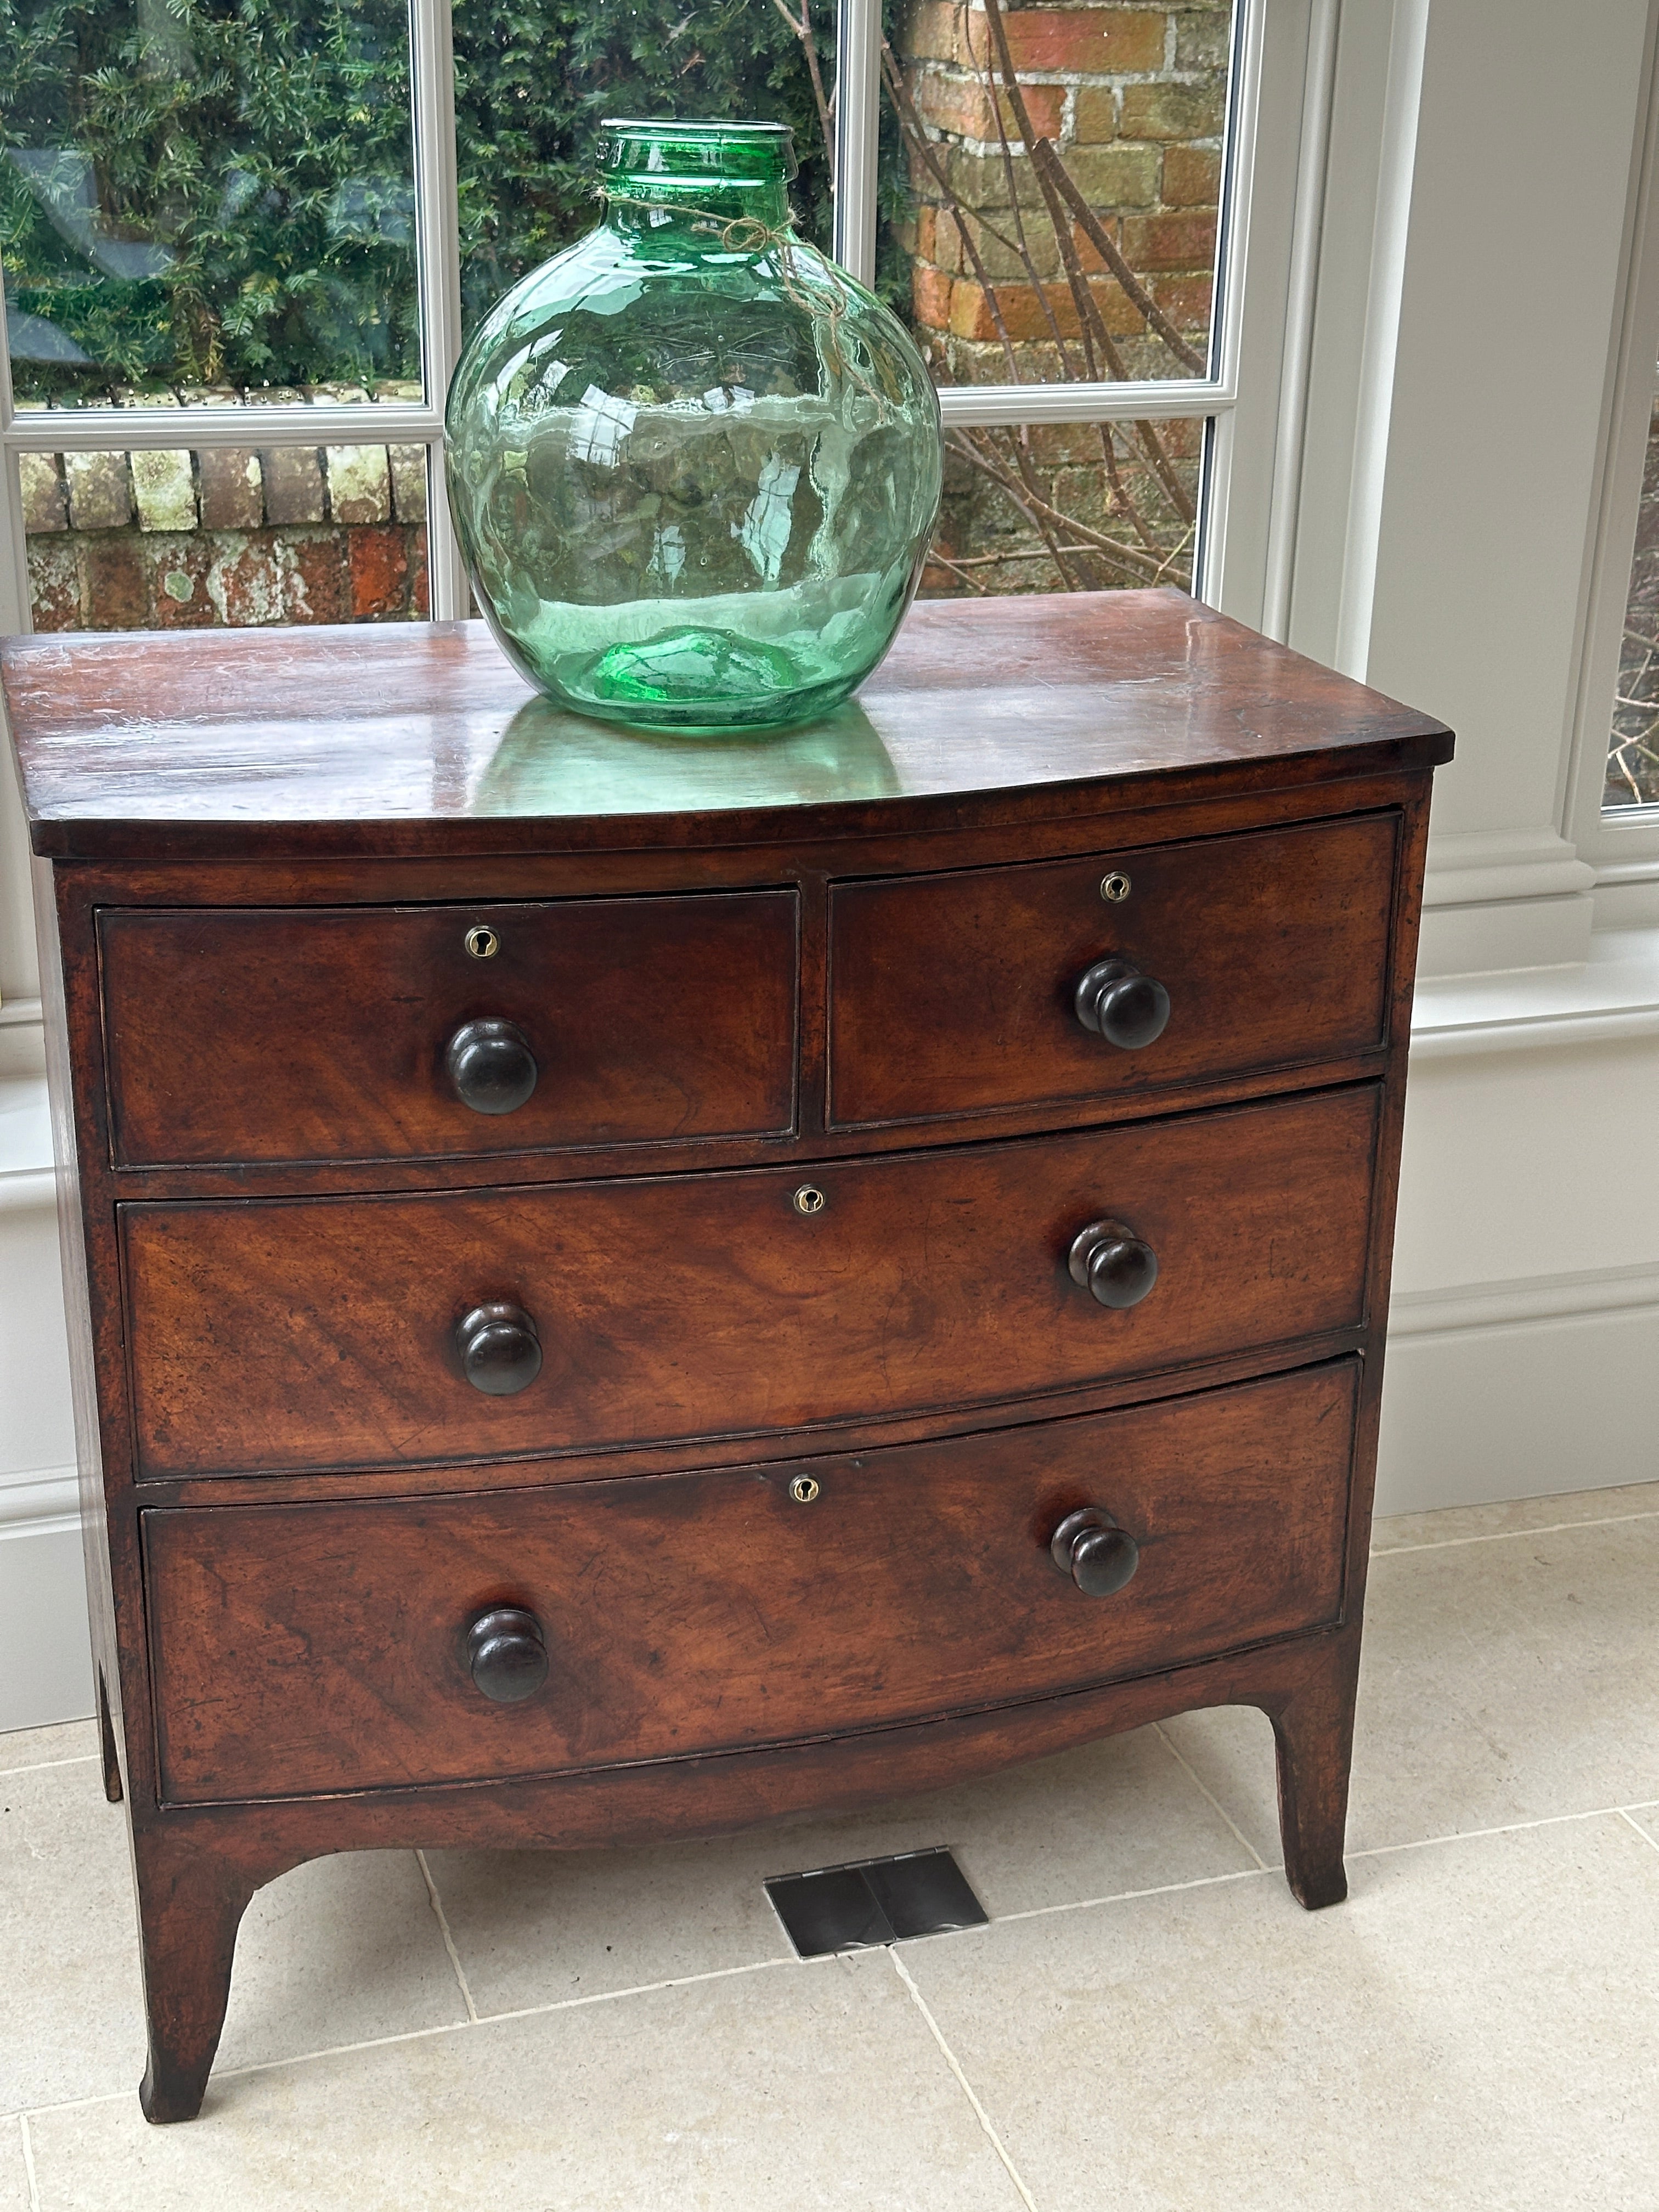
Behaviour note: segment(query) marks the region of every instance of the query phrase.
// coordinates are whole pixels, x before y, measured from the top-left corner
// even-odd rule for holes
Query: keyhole
[[[797,1211],[804,1216],[812,1216],[823,1210],[827,1202],[825,1194],[817,1187],[809,1185],[801,1187],[793,1194],[793,1204]]]
[[[790,1494],[795,1502],[804,1504],[812,1503],[819,1496],[819,1485],[816,1480],[807,1475],[799,1475],[790,1483]]]
[[[1100,894],[1103,899],[1109,902],[1121,902],[1129,896],[1132,886],[1129,876],[1121,872],[1113,872],[1103,877],[1100,887]]]
[[[469,928],[463,941],[470,956],[477,959],[485,959],[494,956],[499,951],[500,940],[496,933],[488,926],[480,925]]]

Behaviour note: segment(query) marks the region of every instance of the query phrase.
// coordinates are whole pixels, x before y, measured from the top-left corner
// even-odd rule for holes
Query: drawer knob
[[[1089,1506],[1068,1513],[1054,1533],[1049,1548],[1056,1570],[1071,1579],[1086,1596],[1109,1596],[1123,1588],[1134,1575],[1139,1562],[1139,1547],[1132,1535],[1103,1509]]]
[[[478,1390],[490,1395],[516,1395],[534,1382],[541,1369],[543,1356],[536,1324],[529,1314],[514,1304],[501,1303],[477,1305],[456,1324],[455,1337],[466,1379]]]
[[[1068,1252],[1068,1269],[1073,1279],[1103,1306],[1121,1310],[1135,1306],[1152,1291],[1158,1277],[1158,1261],[1153,1249],[1121,1222],[1102,1219],[1087,1224],[1074,1238]]]
[[[465,1023],[451,1037],[446,1051],[446,1066],[456,1092],[465,1105],[483,1115],[504,1115],[520,1109],[535,1091],[539,1069],[526,1036],[514,1023],[503,1019],[484,1018]]]
[[[520,1607],[501,1607],[486,1611],[472,1620],[466,1635],[466,1661],[474,1685],[486,1698],[498,1703],[516,1703],[532,1696],[544,1685],[549,1671],[549,1660],[542,1626],[533,1613]]]
[[[1106,958],[1086,969],[1076,988],[1074,1004],[1078,1019],[1083,1026],[1121,1049],[1136,1050],[1152,1044],[1164,1030],[1172,1006],[1166,987],[1121,958]]]

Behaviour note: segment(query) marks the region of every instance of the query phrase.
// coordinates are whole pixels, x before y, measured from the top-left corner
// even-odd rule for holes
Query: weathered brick
[[[258,453],[244,450],[206,448],[198,453],[201,524],[206,529],[241,531],[259,528],[264,520],[262,475]]]
[[[191,456],[187,451],[134,451],[129,457],[140,529],[148,532],[175,532],[193,531],[198,519]]]
[[[351,612],[353,619],[381,618],[403,614],[407,605],[409,562],[404,532],[394,526],[370,526],[355,528],[347,533],[351,590]]]
[[[427,518],[428,493],[427,447],[419,445],[393,447],[387,449],[394,509],[397,520],[406,524],[422,524]]]
[[[320,524],[325,513],[322,470],[318,449],[310,447],[280,447],[262,450],[259,455],[264,483],[266,521],[272,526]]]
[[[68,509],[66,489],[59,473],[58,456],[26,452],[19,456],[20,483],[26,533],[59,532],[68,529]]]
[[[325,381],[304,388],[304,397],[307,401],[329,404],[368,404],[369,396],[367,388],[361,385],[345,382]]]
[[[1128,85],[1123,88],[1121,131],[1125,137],[1168,141],[1200,139],[1220,136],[1224,120],[1224,96],[1222,86],[1212,82],[1188,84],[1163,82]]]
[[[423,387],[419,379],[393,379],[377,381],[373,387],[374,397],[377,401],[408,404],[417,404],[423,398]]]
[[[1109,143],[1118,136],[1121,93],[1110,86],[1085,86],[1079,88],[1076,98],[1073,119],[1073,138],[1079,145]]]
[[[77,548],[73,543],[54,538],[38,538],[27,546],[32,627],[37,632],[72,630],[82,627]]]
[[[1056,327],[1062,339],[1077,338],[1080,326],[1076,303],[1068,283],[1059,282],[1037,286],[1026,283],[995,286],[997,305],[1009,338],[1016,343],[1050,339]],[[997,320],[983,288],[971,280],[958,280],[952,287],[951,330],[957,337],[981,343],[998,339]],[[1126,312],[1130,330],[1139,331],[1142,323],[1115,283],[1091,287],[1092,296],[1107,331],[1114,336],[1123,336]]]
[[[255,626],[281,623],[285,617],[284,595],[271,533],[262,532],[254,536],[228,532],[215,540],[213,558],[206,579],[206,590],[219,623],[231,627]]]
[[[1201,334],[1208,331],[1213,304],[1214,281],[1212,273],[1199,273],[1188,276],[1158,276],[1151,280],[1148,287],[1159,307],[1179,330]]]
[[[982,78],[931,72],[923,76],[914,88],[916,106],[926,121],[942,131],[979,142],[999,144],[1002,137],[1012,144],[1019,142],[1019,130],[1006,91],[1000,89],[994,103]],[[1064,112],[1065,87],[1055,85],[1032,85],[1023,88],[1028,114],[1036,132],[1059,140]]]
[[[336,623],[351,618],[346,540],[348,533],[338,531],[274,532],[273,544],[283,592],[283,619],[295,623]]]
[[[326,447],[325,453],[331,518],[348,526],[389,521],[392,512],[392,486],[386,449],[384,446]]]
[[[1043,6],[1004,9],[1004,22],[1014,70],[1110,73],[1137,72],[1161,68],[1164,61],[1166,15],[1159,9],[1112,7],[1056,8]],[[994,49],[983,9],[933,4],[913,10],[900,41],[901,51],[909,58],[928,58],[982,69]]]
[[[1135,271],[1191,270],[1213,265],[1217,226],[1215,215],[1207,212],[1170,214],[1127,217],[1123,225],[1123,251]]]
[[[1164,153],[1161,198],[1166,206],[1215,208],[1218,203],[1222,159],[1218,149],[1171,143]]]
[[[1117,209],[1150,207],[1158,204],[1159,157],[1154,147],[1120,144],[1077,148],[1067,150],[1066,163],[1068,173],[1091,209],[1101,213]]]
[[[1206,69],[1223,71],[1228,64],[1231,28],[1231,14],[1210,9],[1200,12],[1183,11],[1176,15],[1176,67],[1191,71]]]
[[[935,330],[949,327],[951,320],[952,285],[949,276],[927,264],[913,264],[911,271],[914,319],[919,324]]]
[[[140,546],[140,558],[149,566],[149,593],[155,625],[161,629],[213,626],[216,613],[206,586],[214,553],[211,540],[203,532],[155,537]]]
[[[125,528],[131,519],[131,488],[125,453],[101,452],[68,453],[64,456],[70,525],[78,532]]]
[[[410,577],[410,611],[417,619],[429,618],[430,610],[427,527],[423,525],[410,532],[409,555]]]
[[[87,625],[97,629],[124,629],[149,627],[150,618],[147,571],[141,542],[135,533],[91,538],[82,543],[82,603]]]

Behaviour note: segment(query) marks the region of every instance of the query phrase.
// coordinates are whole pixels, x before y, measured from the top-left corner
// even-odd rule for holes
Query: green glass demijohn
[[[922,360],[895,316],[790,228],[791,132],[782,125],[608,121],[600,127],[600,226],[521,282],[498,303],[465,350],[449,392],[446,438],[450,502],[475,593],[504,650],[526,677],[562,705],[608,720],[701,733],[795,723],[841,702],[882,659],[913,596],[938,506],[942,475],[939,404]]]

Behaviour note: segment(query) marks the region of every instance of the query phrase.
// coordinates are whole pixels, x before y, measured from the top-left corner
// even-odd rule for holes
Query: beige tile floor
[[[0,2212],[1659,2212],[1659,1484],[1381,1523],[1372,1573],[1345,1906],[1304,1916],[1278,1875],[1269,1730],[1252,1712],[1204,1713],[869,1817],[805,1823],[717,1844],[602,1855],[372,1854],[313,1863],[260,1893],[245,1922],[220,2064],[198,2124],[151,2130],[137,2114],[138,1986],[122,1817],[102,1801],[88,1726],[0,1737]],[[805,1966],[793,1960],[760,1889],[764,1875],[933,1843],[951,1844],[994,1917],[988,1929]]]

